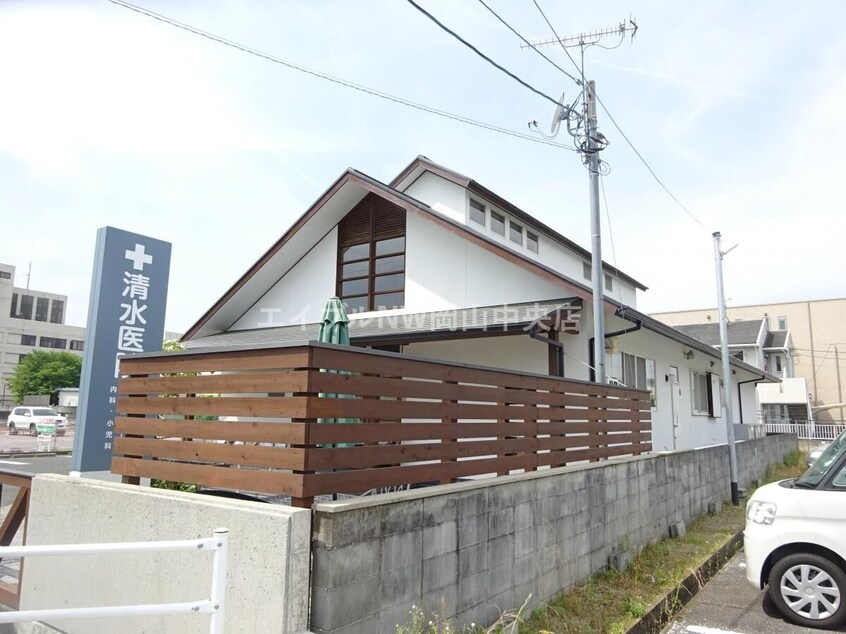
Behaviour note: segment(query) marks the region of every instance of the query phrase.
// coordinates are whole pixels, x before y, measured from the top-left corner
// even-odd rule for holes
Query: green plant
[[[795,467],[801,464],[804,458],[804,455],[801,451],[795,450],[790,452],[785,456],[784,461],[784,466],[789,467]]]
[[[156,488],[195,493],[197,490],[197,485],[187,483],[158,479],[151,479],[151,487]]]

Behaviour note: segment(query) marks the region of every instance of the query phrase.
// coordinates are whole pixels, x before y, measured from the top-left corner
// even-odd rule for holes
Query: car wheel
[[[798,553],[785,556],[774,565],[769,576],[769,596],[787,620],[799,625],[816,628],[834,628],[846,623],[846,606],[844,602],[846,591],[846,573],[826,558],[811,553]]]
[[[9,423],[8,428],[9,435],[15,435],[17,432],[17,430],[14,424],[15,423]]]
[[[30,434],[34,436],[37,435],[37,428],[35,424],[33,422],[29,427]]]

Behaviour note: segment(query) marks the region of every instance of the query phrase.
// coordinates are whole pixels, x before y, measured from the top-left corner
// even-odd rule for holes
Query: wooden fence
[[[229,489],[290,496],[294,505],[309,506],[316,494],[353,493],[426,483],[445,483],[468,477],[505,474],[647,452],[651,449],[650,397],[647,392],[545,376],[431,360],[356,348],[313,344],[245,350],[163,353],[122,358],[112,469],[130,483],[148,477]]]
[[[0,470],[0,497],[2,497],[3,488],[7,486],[17,488],[17,492],[7,511],[0,528],[0,546],[10,546],[21,528],[23,526],[22,544],[26,545],[26,529],[33,474],[14,470]],[[18,567],[17,582],[0,581],[0,603],[15,609],[19,609],[21,580],[24,568],[24,561],[20,560]],[[9,566],[8,562],[4,565]]]

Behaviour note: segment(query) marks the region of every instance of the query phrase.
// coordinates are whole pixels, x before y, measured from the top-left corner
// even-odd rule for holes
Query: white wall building
[[[377,347],[415,355],[586,380],[591,379],[592,301],[589,252],[480,184],[420,156],[387,185],[354,170],[347,170],[182,338],[187,347],[246,345],[315,339],[322,309],[329,297],[340,296],[349,311],[352,344]],[[660,451],[726,442],[719,351],[636,311],[637,293],[647,287],[604,262],[607,373],[626,386],[649,390],[653,395],[653,448]],[[735,420],[756,418],[755,381],[779,381],[776,377],[736,358],[732,360],[733,380],[743,382],[734,401]]]
[[[6,383],[22,357],[34,350],[66,351],[83,356],[85,328],[65,324],[67,296],[14,286],[15,266],[0,263],[0,410],[10,406],[11,400]]]

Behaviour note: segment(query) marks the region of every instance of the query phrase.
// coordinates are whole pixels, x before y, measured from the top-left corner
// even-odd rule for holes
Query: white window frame
[[[469,199],[468,216],[468,220],[475,225],[478,225],[487,229],[488,208],[485,204],[475,199],[471,198]],[[483,222],[479,222],[473,218],[473,210],[480,212],[483,218]]]
[[[721,388],[719,375],[708,372],[703,372],[692,369],[690,371],[690,379],[691,413],[695,416],[706,416],[712,418],[718,418],[722,416],[721,399]],[[698,382],[700,378],[704,379],[705,385],[707,404],[707,409],[703,410],[700,406],[701,404],[700,394],[701,388]]]
[[[491,232],[503,238],[505,238],[508,231],[508,221],[507,217],[503,214],[492,209],[491,208],[490,213],[491,218],[490,227]],[[494,214],[502,224],[502,231],[501,233],[495,229],[493,224]]]
[[[609,355],[610,359],[608,365],[611,369],[611,376],[618,377],[628,388],[640,389],[650,392],[652,409],[657,407],[656,360],[625,352],[618,352]],[[634,376],[630,375],[634,372]]]

